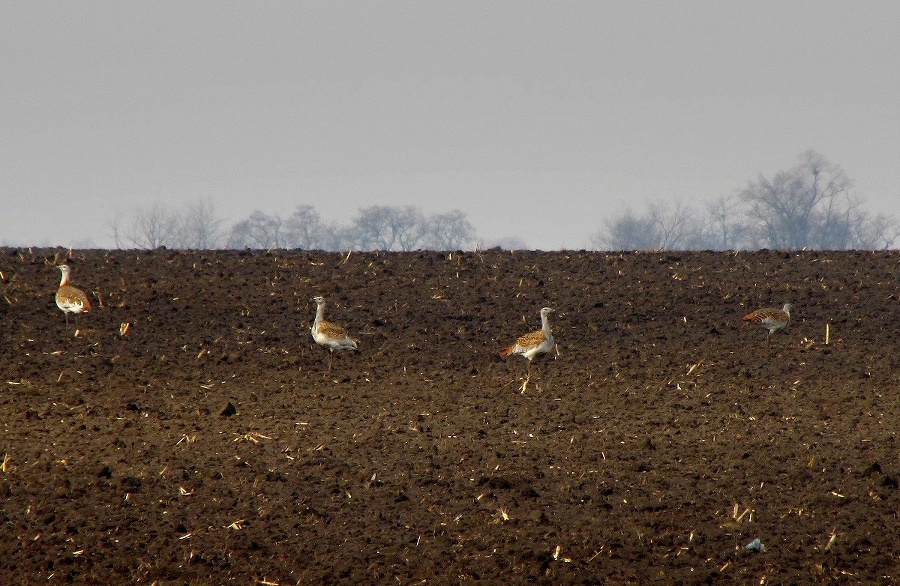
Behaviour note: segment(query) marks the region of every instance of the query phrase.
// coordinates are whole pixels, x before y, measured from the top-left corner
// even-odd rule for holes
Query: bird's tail
[[[499,355],[502,357],[506,357],[513,353],[515,346],[516,345],[512,345],[504,348],[499,351]]]
[[[743,321],[752,321],[756,319],[757,317],[757,312],[755,311],[750,313],[749,313],[742,318]]]

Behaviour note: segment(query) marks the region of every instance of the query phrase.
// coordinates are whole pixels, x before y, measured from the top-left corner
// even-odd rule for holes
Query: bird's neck
[[[324,304],[318,304],[317,307],[314,323],[319,324],[322,320],[323,322],[324,314]]]
[[[550,335],[551,331],[550,325],[549,323],[549,319],[547,315],[542,315],[541,319],[542,321],[542,331],[548,336]]]
[[[69,276],[67,273],[63,272],[61,275],[60,286],[61,288],[69,283]]]

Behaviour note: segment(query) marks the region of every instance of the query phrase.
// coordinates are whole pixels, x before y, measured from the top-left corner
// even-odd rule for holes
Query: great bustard
[[[548,318],[549,314],[554,312],[553,308],[545,307],[540,310],[542,328],[519,337],[514,344],[504,348],[499,353],[501,357],[506,357],[512,354],[520,354],[529,360],[525,379],[520,392],[524,393],[530,380],[531,364],[536,355],[551,352],[555,349],[555,342],[551,330]]]
[[[317,305],[315,317],[311,330],[312,336],[316,343],[329,348],[329,371],[332,366],[332,354],[335,349],[357,349],[357,341],[348,335],[345,329],[324,319],[325,298],[321,296],[317,296],[312,299]]]
[[[71,269],[67,264],[62,264],[57,267],[61,272],[61,281],[55,297],[56,305],[63,311],[66,318],[66,322],[68,325],[68,314],[73,313],[76,317],[76,326],[77,324],[77,315],[81,313],[85,313],[90,311],[92,307],[87,295],[80,289],[69,284],[71,275]]]
[[[761,308],[745,315],[742,319],[759,325],[764,328],[769,330],[769,335],[777,331],[786,327],[790,322],[793,305],[789,303],[784,305],[782,309],[772,308]]]

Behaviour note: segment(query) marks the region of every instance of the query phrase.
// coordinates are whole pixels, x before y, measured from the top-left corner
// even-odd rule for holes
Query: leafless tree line
[[[427,215],[415,206],[373,206],[360,209],[349,226],[325,223],[313,206],[299,205],[288,217],[257,211],[227,228],[224,220],[216,214],[213,204],[209,199],[197,201],[180,210],[174,210],[157,203],[133,210],[130,214],[118,214],[109,222],[116,247],[146,249],[161,247],[187,249],[210,249],[221,248],[244,249],[365,250],[406,251],[419,249],[452,250],[467,249],[474,245],[476,238],[475,229],[461,210]]]
[[[843,170],[812,150],[801,155],[798,165],[769,177],[761,175],[738,192],[695,207],[680,201],[649,201],[641,214],[630,210],[609,219],[591,238],[594,248],[617,250],[724,250],[769,248],[784,249],[892,249],[900,236],[897,220],[884,214],[871,214],[852,190],[852,183]],[[109,222],[116,247],[148,249],[161,247],[191,249],[223,248],[409,251],[419,249],[454,250],[474,248],[477,240],[474,228],[460,209],[427,216],[416,206],[373,206],[360,208],[348,226],[324,222],[312,206],[299,205],[288,217],[256,211],[228,228],[209,199],[200,199],[178,211],[157,203],[116,216]],[[526,244],[517,238],[499,242],[502,248],[525,248]]]
[[[154,249],[160,247],[192,249],[210,249],[219,247],[222,240],[224,220],[217,215],[210,199],[198,199],[180,211],[171,209],[159,203],[153,203],[126,214],[119,212],[108,223],[115,243],[118,248]]]
[[[592,236],[594,247],[615,250],[727,250],[768,248],[779,249],[855,249],[878,250],[892,248],[900,235],[900,227],[895,218],[882,214],[872,214],[864,209],[862,200],[852,192],[852,182],[841,169],[813,151],[802,154],[798,164],[771,177],[761,176],[736,194],[719,198],[698,208],[676,201],[672,203],[651,200],[642,214],[627,211],[606,221],[604,227]]]
[[[256,211],[249,217],[233,226],[227,238],[227,248],[289,248],[294,249],[407,251],[420,249],[455,250],[470,248],[475,242],[475,230],[462,211],[456,210],[426,216],[417,206],[373,206],[360,209],[350,225],[325,224],[312,206],[301,205],[287,218]]]

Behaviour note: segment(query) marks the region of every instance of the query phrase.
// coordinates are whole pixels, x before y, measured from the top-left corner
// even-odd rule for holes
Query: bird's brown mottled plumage
[[[328,347],[330,351],[329,358],[329,370],[331,367],[331,354],[336,349],[349,349],[356,350],[358,347],[358,341],[348,335],[345,329],[324,319],[324,313],[325,299],[321,296],[317,296],[312,299],[317,305],[315,320],[311,328],[311,333],[313,338],[317,344]]]
[[[790,304],[785,304],[782,309],[772,308],[761,308],[749,313],[743,317],[743,321],[747,321],[758,325],[769,330],[770,335],[776,331],[785,328],[790,322],[793,306]]]
[[[548,319],[548,315],[554,311],[552,308],[546,307],[540,311],[542,323],[542,329],[528,333],[518,338],[515,343],[500,350],[500,356],[506,357],[512,354],[521,354],[530,361],[538,354],[551,352],[555,346],[555,342],[552,335]]]
[[[528,369],[526,373],[526,377],[521,387],[521,392],[524,393],[530,379],[530,374],[531,362],[536,355],[553,351],[555,347],[555,341],[552,334],[548,319],[548,315],[554,311],[551,307],[543,307],[540,312],[542,324],[542,329],[524,335],[518,338],[515,343],[500,350],[499,353],[501,357],[505,357],[515,354],[520,354],[528,359]]]
[[[89,312],[92,308],[91,304],[86,294],[80,289],[69,284],[71,273],[71,268],[67,265],[57,265],[61,272],[61,281],[55,297],[56,305],[65,313],[67,324],[69,313],[77,314]]]

